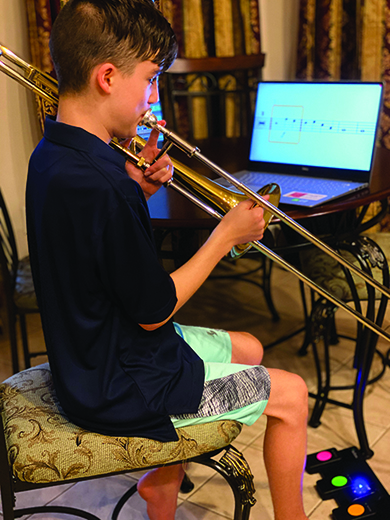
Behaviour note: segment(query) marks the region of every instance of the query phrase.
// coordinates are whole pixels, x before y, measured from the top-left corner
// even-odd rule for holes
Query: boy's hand
[[[234,246],[240,244],[244,244],[253,241],[262,239],[265,230],[264,211],[260,206],[253,206],[254,202],[251,200],[245,200],[237,205],[226,214],[217,227],[216,231],[219,227],[224,234],[229,250]],[[265,195],[264,199],[268,200],[270,195]]]
[[[171,159],[166,154],[161,157],[144,172],[130,163],[128,160],[126,163],[126,169],[128,174],[131,178],[139,183],[145,195],[146,199],[150,198],[163,184],[170,180],[173,174],[173,165]],[[152,130],[148,140],[142,151],[138,154],[145,158],[148,163],[152,163],[159,151],[157,144],[159,133],[157,130]],[[159,121],[160,124],[165,125],[165,121]]]

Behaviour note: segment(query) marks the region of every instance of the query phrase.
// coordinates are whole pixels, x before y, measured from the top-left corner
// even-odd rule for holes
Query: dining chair
[[[175,131],[188,140],[222,137],[246,137],[250,136],[256,97],[257,85],[261,77],[261,72],[264,65],[265,55],[261,54],[243,55],[226,57],[178,58],[163,77],[163,81],[161,86],[164,116]],[[203,132],[199,129],[203,126]]]
[[[0,484],[2,503],[2,513],[4,520],[12,520],[17,517],[39,513],[65,514],[92,520],[99,520],[97,516],[88,511],[79,508],[77,504],[56,505],[54,501],[46,505],[17,508],[17,497],[20,492],[39,489],[150,469],[165,465],[192,462],[210,467],[223,477],[230,487],[234,496],[234,520],[248,520],[251,508],[256,501],[254,497],[253,475],[243,455],[231,445],[240,433],[243,425],[235,421],[223,420],[176,429],[178,441],[164,443],[150,439],[134,437],[106,436],[82,429],[70,422],[62,410],[55,393],[49,364],[45,363],[22,371],[10,377],[0,385]],[[137,486],[133,484],[112,508],[111,519],[116,520],[127,501],[137,491]]]
[[[337,309],[335,305],[324,298],[318,296],[314,291],[310,289],[311,311],[306,316],[306,341],[299,354],[305,355],[309,346],[312,346],[317,379],[317,390],[309,394],[314,400],[314,405],[309,422],[310,427],[318,427],[321,423],[321,417],[326,405],[331,404],[352,410],[355,427],[360,445],[361,451],[367,459],[374,454],[369,445],[363,415],[364,396],[367,385],[372,384],[379,380],[385,372],[388,361],[385,356],[377,347],[378,335],[357,321],[355,335],[351,336],[337,330],[335,318]],[[315,283],[343,302],[352,303],[355,310],[380,327],[383,325],[388,299],[356,275],[351,273],[334,259],[317,248],[309,248],[301,250],[300,257],[303,273]],[[385,253],[374,239],[375,235],[361,235],[338,241],[336,248],[342,256],[381,283],[385,287],[389,288],[389,268]],[[340,337],[353,341],[354,347],[353,367],[355,374],[353,383],[336,385],[332,382],[331,357],[331,347],[336,348]],[[379,356],[383,367],[373,376],[371,370],[375,354]],[[349,392],[349,399],[333,398],[331,393],[335,391]],[[323,345],[323,355],[319,350],[321,341]],[[363,310],[362,302],[366,303]]]

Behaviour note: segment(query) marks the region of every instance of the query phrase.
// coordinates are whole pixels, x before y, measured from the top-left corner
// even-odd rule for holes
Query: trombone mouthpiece
[[[156,129],[164,135],[164,137],[191,157],[197,152],[199,152],[198,148],[193,146],[182,139],[177,135],[159,124],[158,125],[157,117],[153,114],[150,108],[145,114],[140,124],[152,129]]]
[[[152,129],[156,127],[159,127],[157,117],[153,114],[151,109],[149,109],[145,114],[141,122],[141,125],[147,126],[147,127]]]

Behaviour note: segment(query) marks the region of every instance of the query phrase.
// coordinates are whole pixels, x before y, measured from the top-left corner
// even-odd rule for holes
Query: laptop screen
[[[259,82],[250,152],[250,169],[268,166],[270,171],[288,173],[317,174],[334,178],[339,178],[343,171],[350,180],[367,180],[371,168],[375,146],[377,123],[381,107],[382,83],[347,82]]]

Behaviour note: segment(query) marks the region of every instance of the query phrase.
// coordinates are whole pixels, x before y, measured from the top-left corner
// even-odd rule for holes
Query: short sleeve
[[[138,323],[157,323],[163,321],[172,313],[177,301],[175,288],[172,278],[161,266],[158,259],[146,209],[141,201],[135,199],[131,201],[121,201],[109,217],[102,235],[99,258],[101,277],[111,297],[127,316]]]

